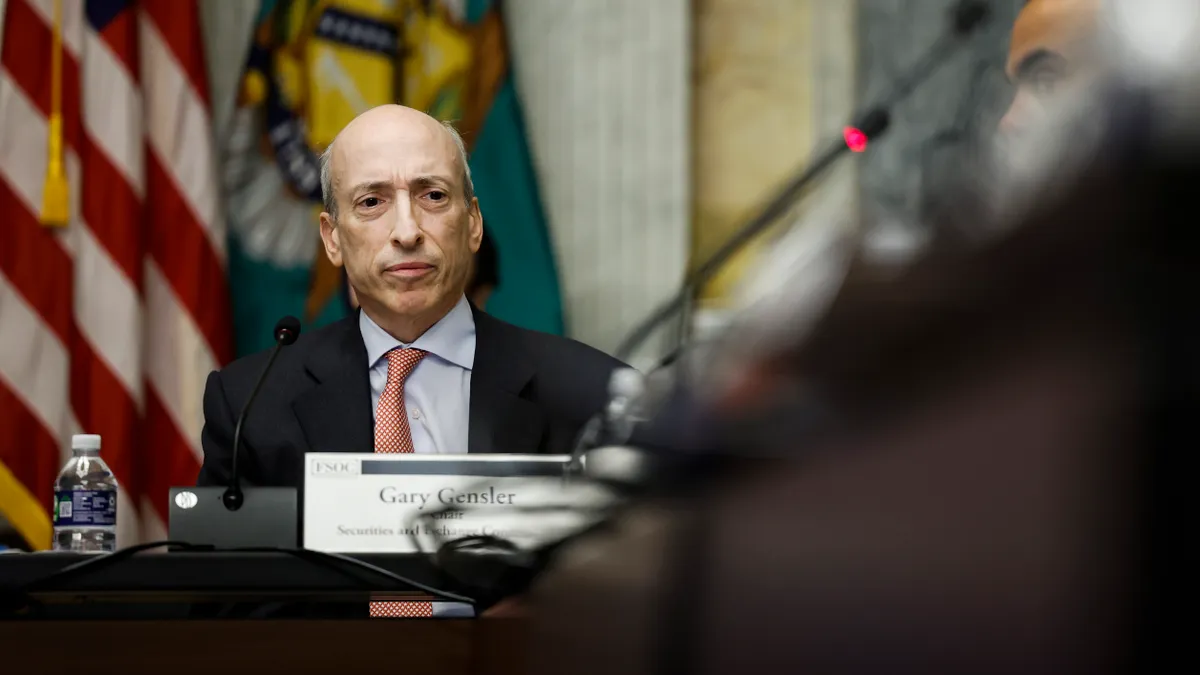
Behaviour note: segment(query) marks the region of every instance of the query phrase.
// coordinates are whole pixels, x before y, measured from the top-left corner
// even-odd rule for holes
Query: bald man
[[[281,351],[244,427],[240,470],[246,482],[256,485],[299,486],[304,452],[525,453],[568,453],[579,428],[605,404],[609,374],[621,363],[598,351],[567,339],[517,328],[480,311],[464,296],[485,228],[460,135],[451,127],[413,109],[390,104],[365,112],[345,127],[320,158],[324,211],[320,217],[320,234],[329,260],[344,269],[361,307],[348,318],[308,334]],[[198,484],[223,485],[229,478],[234,424],[268,358],[266,352],[241,359],[209,376],[204,399],[203,462]]]
[[[1049,98],[1065,88],[1081,82],[1096,62],[1091,52],[1097,32],[1101,0],[1029,0],[1022,9],[1014,25],[1005,73],[1017,88],[1013,101],[1000,124],[1001,131],[1007,134],[1019,133],[1043,118]]]

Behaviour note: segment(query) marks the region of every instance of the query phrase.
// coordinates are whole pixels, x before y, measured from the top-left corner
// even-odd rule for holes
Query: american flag
[[[202,395],[205,375],[231,358],[232,345],[225,265],[225,231],[220,211],[197,0],[61,0],[61,101],[65,165],[69,189],[69,220],[64,227],[46,226],[43,198],[49,155],[48,121],[52,109],[55,0],[7,0],[0,60],[0,509],[29,543],[39,548],[49,546],[52,484],[69,453],[73,433],[101,434],[104,456],[120,481],[118,545],[164,538],[169,486],[194,484],[201,458]]]

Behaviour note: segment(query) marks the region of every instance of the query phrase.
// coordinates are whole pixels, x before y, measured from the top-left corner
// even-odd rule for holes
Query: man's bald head
[[[1064,57],[1085,56],[1086,48],[1095,36],[1101,3],[1100,0],[1029,0],[1020,12],[1014,25],[1006,68],[1009,77],[1017,78],[1029,58],[1041,52],[1050,52]]]
[[[462,297],[470,275],[473,254],[479,249],[482,233],[482,219],[474,193],[462,138],[450,127],[421,112],[398,105],[377,106],[357,117],[337,135],[321,158],[322,187],[325,212],[320,215],[322,241],[331,263],[344,268],[362,310],[378,325],[402,342],[412,342],[453,308]]]
[[[369,131],[375,124],[400,123],[414,123],[428,126],[439,125],[453,143],[462,169],[462,179],[465,199],[469,202],[475,198],[475,194],[464,139],[451,122],[439,122],[427,114],[409,107],[393,104],[388,104],[373,108],[359,115],[338,133],[319,157],[321,190],[324,210],[337,219],[337,206],[334,190],[337,179],[334,164],[335,147],[339,138],[358,129],[364,128]]]
[[[1098,32],[1101,0],[1029,0],[1022,9],[1014,25],[1005,72],[1018,89],[1013,101],[1001,124],[1001,131],[1015,132],[1040,119],[1046,98],[1080,72],[1094,66],[1095,56],[1092,52]]]

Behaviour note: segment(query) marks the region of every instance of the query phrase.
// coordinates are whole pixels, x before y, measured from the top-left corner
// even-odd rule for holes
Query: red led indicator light
[[[863,152],[867,145],[868,140],[866,135],[861,131],[852,127],[846,127],[843,132],[843,137],[849,149],[853,152]]]

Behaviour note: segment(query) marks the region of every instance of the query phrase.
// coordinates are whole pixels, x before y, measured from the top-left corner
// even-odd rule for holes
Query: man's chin
[[[386,309],[397,316],[420,316],[434,309],[438,304],[440,296],[435,289],[427,288],[392,293],[386,300]]]

